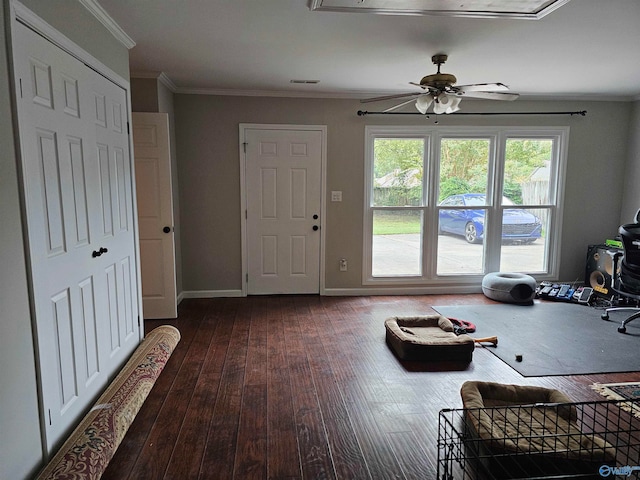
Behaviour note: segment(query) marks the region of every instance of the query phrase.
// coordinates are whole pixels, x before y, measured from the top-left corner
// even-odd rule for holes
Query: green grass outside
[[[420,215],[418,213],[406,212],[408,213],[387,212],[377,211],[374,216],[373,229],[373,235],[380,235],[403,234],[415,234],[420,233],[421,229]]]
[[[419,234],[421,230],[420,214],[413,212],[392,212],[376,211],[374,216],[373,229],[373,235],[408,234]],[[542,238],[546,238],[546,230],[543,224],[542,234]]]

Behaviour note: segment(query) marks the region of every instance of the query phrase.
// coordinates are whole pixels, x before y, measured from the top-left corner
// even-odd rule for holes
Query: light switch
[[[341,202],[342,200],[342,191],[332,191],[331,194],[331,201],[334,202]]]

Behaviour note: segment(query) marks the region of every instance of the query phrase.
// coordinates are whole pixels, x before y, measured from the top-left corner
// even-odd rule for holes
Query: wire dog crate
[[[438,480],[546,479],[567,479],[640,478],[640,404],[628,401],[606,400],[604,401],[503,406],[487,408],[445,409],[439,412],[437,475]]]

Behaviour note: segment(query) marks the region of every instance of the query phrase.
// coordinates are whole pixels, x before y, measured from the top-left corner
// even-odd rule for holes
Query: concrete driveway
[[[419,275],[420,253],[420,236],[416,234],[400,234],[398,235],[375,235],[373,239],[373,257],[374,275]],[[449,235],[438,235],[438,274],[482,274],[482,266],[483,244],[470,244],[461,237]],[[545,246],[544,239],[539,239],[532,244],[503,244],[501,251],[501,271],[531,272],[542,271],[544,266]]]

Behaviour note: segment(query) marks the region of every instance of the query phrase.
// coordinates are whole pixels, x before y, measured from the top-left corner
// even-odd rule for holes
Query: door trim
[[[319,287],[320,295],[325,295],[325,226],[326,197],[327,129],[326,125],[300,125],[278,124],[241,124],[239,126],[239,135],[241,206],[241,242],[242,264],[241,291],[243,297],[247,296],[248,257],[246,232],[247,228],[247,222],[246,213],[247,209],[246,186],[246,158],[245,145],[246,131],[251,130],[284,130],[307,131],[321,131],[321,188],[320,211],[320,244]]]

